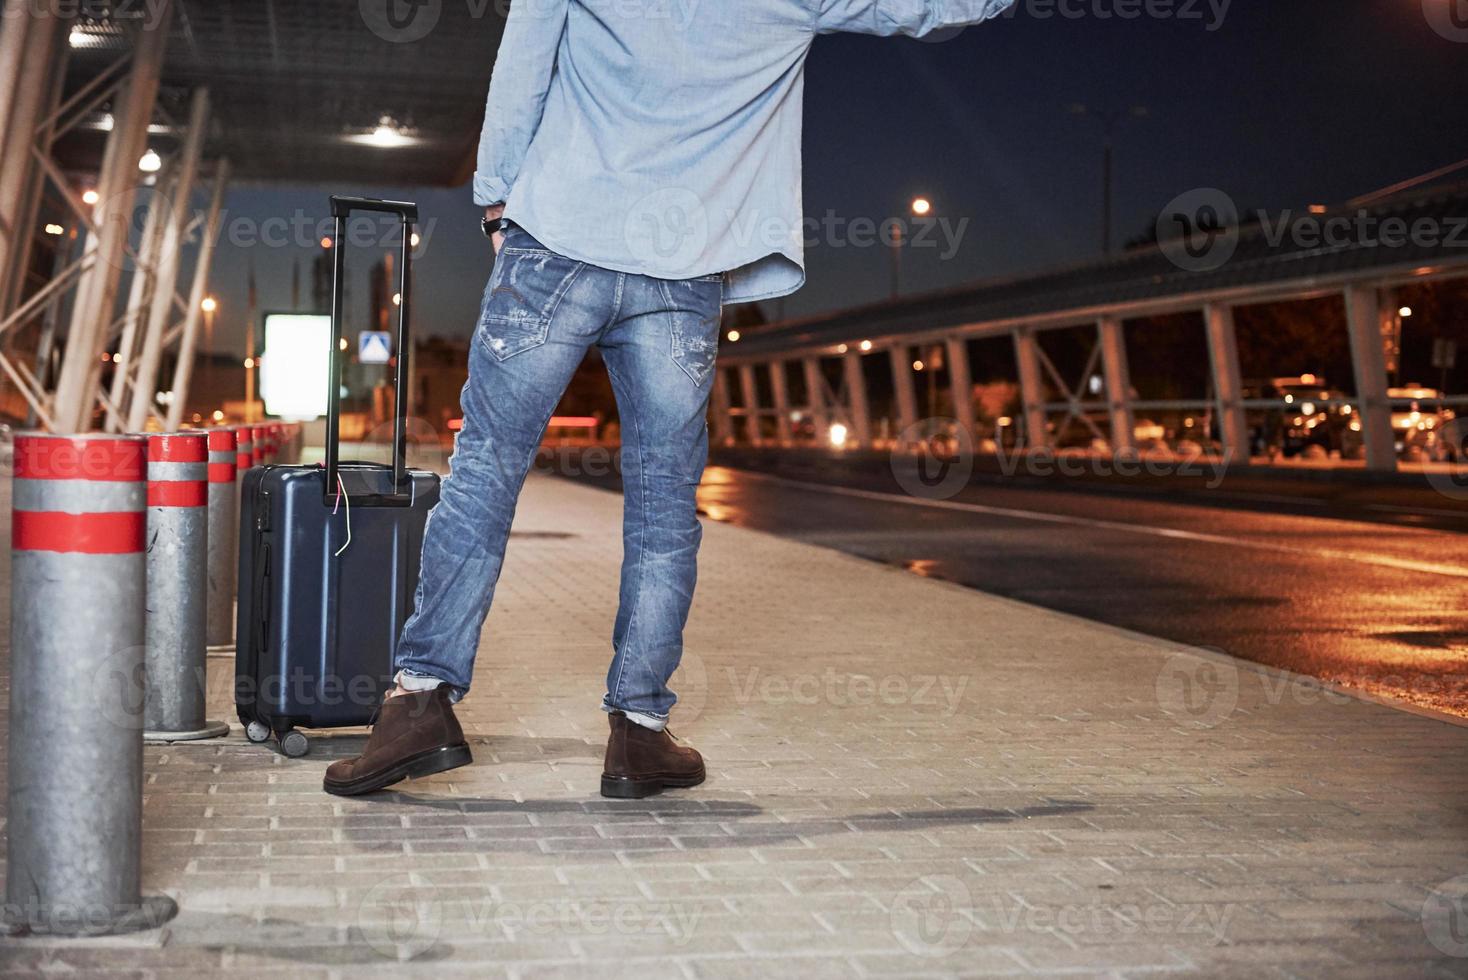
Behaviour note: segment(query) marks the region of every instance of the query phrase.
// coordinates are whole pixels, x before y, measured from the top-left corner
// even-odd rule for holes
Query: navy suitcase
[[[274,739],[285,754],[296,758],[309,750],[309,740],[297,729],[368,725],[391,679],[391,655],[404,622],[411,612],[427,515],[440,496],[438,475],[406,468],[405,416],[407,412],[411,241],[416,205],[334,196],[330,205],[336,222],[330,370],[325,465],[255,467],[245,474],[241,492],[235,696],[238,716],[252,742]],[[402,218],[402,282],[397,334],[396,394],[392,464],[341,461],[339,441],[344,223],[353,210],[397,214]]]

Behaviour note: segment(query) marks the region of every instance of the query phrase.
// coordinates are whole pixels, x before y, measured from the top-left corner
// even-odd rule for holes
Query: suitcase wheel
[[[262,743],[270,739],[272,734],[268,726],[258,721],[249,721],[245,728],[245,734],[248,741],[257,744]]]
[[[279,736],[278,742],[280,750],[284,755],[290,758],[299,758],[304,756],[309,752],[310,746],[308,738],[298,730],[292,729]]]

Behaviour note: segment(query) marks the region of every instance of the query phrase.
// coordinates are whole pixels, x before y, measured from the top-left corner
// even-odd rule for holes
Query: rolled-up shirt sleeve
[[[541,119],[549,86],[556,66],[557,53],[566,24],[569,0],[512,0],[491,80],[472,190],[476,204],[486,206],[506,201]]]
[[[940,29],[966,26],[979,23],[998,15],[1013,4],[1014,0],[817,0],[819,7],[815,29],[821,33],[849,32],[888,36],[900,34],[919,37]]]

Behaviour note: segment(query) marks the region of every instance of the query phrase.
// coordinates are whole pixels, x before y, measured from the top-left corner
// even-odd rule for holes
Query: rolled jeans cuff
[[[394,682],[405,690],[412,692],[419,692],[433,690],[448,683],[440,678],[414,671],[407,668],[401,668],[394,677]],[[456,703],[463,698],[463,692],[449,683],[451,702]]]
[[[613,706],[604,698],[600,709],[609,714],[619,712],[625,715],[629,721],[654,731],[664,731],[668,722],[668,717]]]

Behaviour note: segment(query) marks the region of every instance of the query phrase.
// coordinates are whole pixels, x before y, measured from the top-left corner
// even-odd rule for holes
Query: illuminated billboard
[[[331,321],[328,315],[269,314],[264,317],[265,344],[260,369],[261,395],[267,414],[293,420],[311,420],[325,415],[327,411],[331,338]]]

